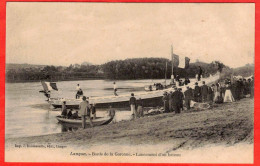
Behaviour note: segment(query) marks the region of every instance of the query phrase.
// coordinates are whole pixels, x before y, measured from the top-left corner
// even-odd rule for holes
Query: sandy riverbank
[[[194,110],[182,112],[183,113],[177,115],[172,113],[161,114],[129,121],[124,121],[103,126],[85,129],[86,130],[81,129],[77,131],[64,133],[30,137],[6,139],[6,149],[13,149],[15,144],[56,145],[63,145],[70,148],[83,150],[90,149],[109,149],[109,146],[117,147],[116,149],[126,150],[135,151],[144,149],[155,152],[156,151],[163,153],[171,153],[183,151],[191,152],[200,149],[210,148],[219,146],[228,148],[237,147],[243,145],[253,147],[253,129],[254,107],[254,100],[247,98],[239,101],[238,102],[215,105],[210,109],[198,111]]]

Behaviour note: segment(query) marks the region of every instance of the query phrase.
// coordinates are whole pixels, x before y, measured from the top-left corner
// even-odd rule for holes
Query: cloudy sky
[[[36,2],[31,3],[27,2],[7,2],[6,63],[22,63],[56,65],[62,65],[66,66],[76,63],[80,64],[85,61],[95,64],[101,64],[113,60],[142,57],[159,57],[170,58],[170,49],[172,44],[175,55],[176,54],[190,57],[191,61],[198,59],[205,62],[210,62],[215,60],[219,60],[231,67],[237,67],[254,62],[254,25],[255,8],[253,3],[249,4],[236,3],[219,4],[215,3],[209,4],[205,4],[155,3],[58,3]]]

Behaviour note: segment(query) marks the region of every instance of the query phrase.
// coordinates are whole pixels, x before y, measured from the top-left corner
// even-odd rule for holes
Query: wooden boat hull
[[[126,101],[113,102],[103,103],[96,103],[95,106],[97,108],[109,108],[109,106],[112,106],[112,108],[122,108],[131,107],[129,106],[129,102],[128,100]],[[162,96],[158,96],[160,97],[146,98],[148,99],[142,99],[144,108],[145,107],[152,107],[161,106],[163,105]],[[79,109],[79,103],[74,103],[76,104],[72,104],[66,105],[67,109]],[[53,104],[51,105],[55,108],[60,108],[63,106],[60,104]]]
[[[61,123],[63,123],[75,125],[80,125],[82,124],[82,120],[80,119],[66,119],[60,116],[56,116],[56,119]],[[106,117],[102,118],[97,118],[93,120],[92,121],[93,125],[95,126],[99,126],[108,124],[112,121],[114,117]],[[86,125],[90,125],[89,120],[86,120]]]

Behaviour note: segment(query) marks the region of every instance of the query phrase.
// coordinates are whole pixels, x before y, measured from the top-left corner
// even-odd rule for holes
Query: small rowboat
[[[94,126],[108,125],[106,124],[108,124],[113,120],[114,116],[109,116],[107,117],[97,117],[96,119],[92,119],[92,122]],[[81,117],[78,119],[67,119],[61,116],[56,116],[56,119],[61,123],[71,124],[76,125],[81,125],[82,123]],[[87,126],[90,125],[89,120],[86,120],[86,124]]]

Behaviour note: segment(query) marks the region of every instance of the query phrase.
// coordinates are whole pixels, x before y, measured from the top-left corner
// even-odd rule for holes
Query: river
[[[5,134],[6,138],[17,137],[23,137],[40,135],[44,135],[54,133],[58,133],[67,131],[71,130],[75,130],[78,128],[66,128],[57,121],[55,117],[61,113],[60,110],[53,110],[45,100],[46,100],[45,96],[41,93],[38,92],[43,89],[40,82],[31,82],[27,83],[6,83],[5,102]],[[113,95],[113,81],[101,80],[85,80],[81,81],[65,81],[57,82],[57,84],[59,91],[52,92],[52,97],[74,98],[76,93],[76,85],[80,83],[80,86],[83,90],[85,96],[98,96]],[[121,81],[116,81],[118,89],[118,95],[132,92],[137,91],[144,91],[144,86],[147,85],[159,82],[163,83],[165,80],[125,80]],[[114,123],[123,120],[129,120],[131,116],[129,107],[124,110],[118,111],[117,110]],[[105,116],[105,111],[97,110],[97,116]],[[166,81],[169,83],[169,80]]]

